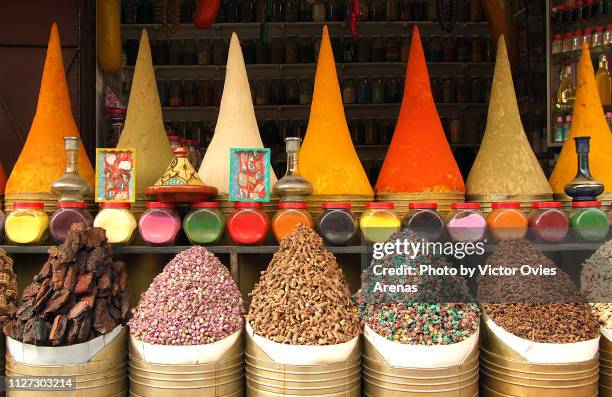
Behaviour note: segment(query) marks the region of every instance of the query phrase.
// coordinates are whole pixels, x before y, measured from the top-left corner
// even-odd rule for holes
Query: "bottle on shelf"
[[[594,29],[595,31],[592,36],[591,41],[591,52],[594,53],[601,51],[601,47],[603,44],[603,26],[596,26]]]
[[[612,24],[608,24],[605,31],[603,35],[603,44],[606,45],[612,45]],[[610,5],[608,6],[611,8],[608,13],[612,14],[612,1],[610,1]]]
[[[569,114],[565,116],[565,121],[563,125],[563,141],[566,141],[568,138],[571,127],[571,124],[572,116]]]
[[[553,55],[556,54],[562,53],[563,47],[563,39],[561,34],[555,34],[553,39],[552,46],[551,50]]]
[[[592,33],[592,28],[588,27],[587,27],[583,30],[582,41],[583,42],[587,44],[590,45],[591,41]]]
[[[602,105],[610,105],[612,102],[611,94],[612,90],[612,80],[608,68],[608,64],[607,55],[601,54],[599,57],[599,62],[598,69],[595,76],[597,88]]]
[[[555,120],[554,131],[554,135],[553,139],[555,143],[559,143],[564,141],[564,133],[563,120],[563,116],[557,116]]]
[[[566,32],[565,38],[563,42],[562,52],[566,53],[572,51],[573,47],[573,33],[569,32],[567,34]]]
[[[572,108],[575,97],[575,91],[571,79],[571,66],[567,66],[562,69],[560,76],[560,83],[556,93],[556,100],[555,107],[560,111],[564,112],[568,111]]]
[[[572,51],[580,51],[582,47],[582,32],[579,28],[574,32],[574,36],[572,38]]]

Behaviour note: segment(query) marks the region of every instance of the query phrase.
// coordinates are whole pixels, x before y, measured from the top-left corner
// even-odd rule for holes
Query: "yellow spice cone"
[[[66,156],[63,136],[80,136],[77,126],[73,117],[65,73],[58,28],[54,22],[51,29],[36,111],[26,142],[6,184],[6,193],[50,193],[51,184],[64,173],[66,166]],[[94,171],[85,151],[81,144],[78,156],[78,170],[80,175],[92,185],[94,181]]]
[[[153,186],[163,173],[173,157],[170,145],[168,141],[164,126],[161,107],[153,67],[150,47],[147,32],[143,28],[131,89],[125,125],[116,148],[135,148],[136,194],[142,195],[146,187]]]
[[[481,146],[466,183],[466,191],[469,199],[474,199],[474,195],[487,195],[496,194],[513,196],[552,195],[550,186],[529,143],[522,126],[514,89],[513,82],[503,34],[498,41],[497,55],[488,113],[487,124]]]
[[[336,70],[335,64],[327,27],[324,25],[317,67],[309,122],[303,145],[299,153],[300,169],[303,176],[314,185],[314,195],[372,195],[373,191],[352,143],[345,117]]]
[[[214,135],[206,152],[198,173],[204,183],[216,187],[220,194],[228,194],[229,190],[230,168],[230,148],[259,148],[263,147],[255,115],[249,83],[241,48],[237,35],[233,33],[231,38],[228,55],[224,88]],[[271,186],[275,184],[277,180],[275,173],[271,168],[270,175],[270,182]]]
[[[592,176],[604,185],[604,194],[612,194],[612,136],[604,115],[594,76],[594,71],[588,45],[583,43],[581,58],[578,65],[576,94],[574,104],[571,128],[568,139],[563,146],[558,160],[550,178],[550,183],[555,194],[563,194],[565,185],[574,179],[577,173],[577,158],[575,147],[574,137],[583,136],[591,136],[590,145],[589,163]]]

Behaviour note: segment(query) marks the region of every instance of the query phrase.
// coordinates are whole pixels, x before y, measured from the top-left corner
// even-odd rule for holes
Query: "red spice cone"
[[[448,143],[432,96],[428,72],[418,28],[414,26],[410,52],[406,75],[404,95],[396,128],[376,185],[376,194],[433,192],[437,193],[452,192],[465,192],[465,187],[461,174]]]

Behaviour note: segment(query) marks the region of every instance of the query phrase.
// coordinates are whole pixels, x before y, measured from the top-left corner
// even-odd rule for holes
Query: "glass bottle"
[[[270,63],[275,64],[284,64],[284,57],[283,42],[281,38],[272,38],[270,45]]]
[[[286,79],[285,82],[285,100],[288,105],[295,105],[299,103],[299,90],[297,81],[294,79]]]
[[[356,88],[354,79],[348,78],[344,78],[342,84],[342,96],[344,104],[354,104],[356,101]]]
[[[362,104],[367,104],[371,103],[372,98],[371,97],[371,85],[368,79],[364,77],[358,79],[357,84],[357,103]]]
[[[576,202],[585,201],[585,202],[596,201],[596,199],[604,190],[604,185],[598,181],[595,180],[591,174],[589,165],[590,137],[588,136],[574,137],[578,164],[576,177],[564,186],[564,192]]]
[[[385,62],[386,58],[386,54],[385,43],[384,39],[381,37],[373,37],[371,45],[371,62]]]
[[[299,50],[298,45],[297,36],[288,36],[285,40],[285,63],[297,63],[299,58],[298,55]]]
[[[214,39],[212,46],[212,63],[215,65],[225,65],[227,58],[226,47],[224,39]]]
[[[58,195],[58,201],[83,201],[84,197],[92,194],[92,186],[78,174],[78,152],[80,144],[80,138],[71,136],[64,137],[66,156],[66,169],[64,174],[52,183],[51,188],[52,192]]]
[[[471,101],[471,88],[469,80],[466,76],[461,75],[456,78],[457,94],[456,93],[457,102],[466,103]]]
[[[556,93],[556,101],[555,105],[556,109],[564,112],[569,110],[572,108],[575,96],[574,88],[571,79],[571,67],[567,66],[562,69],[560,76],[560,83]]]
[[[385,86],[384,81],[381,77],[377,77],[373,79],[372,86],[372,103],[377,104],[381,104],[385,102]]]
[[[361,36],[358,40],[358,46],[357,50],[358,58],[358,62],[362,63],[371,61],[370,60],[370,42],[368,37],[365,37]]]
[[[390,103],[396,103],[401,101],[401,95],[399,87],[398,79],[394,77],[386,78],[385,85],[385,102]]]
[[[485,53],[483,41],[480,36],[473,36],[471,43],[471,62],[477,63],[485,61]]]
[[[255,93],[255,105],[268,105],[270,98],[270,88],[268,80],[264,79],[258,79],[256,84]]]
[[[338,0],[326,0],[326,19],[329,21],[338,21],[340,16],[340,5]]]
[[[307,196],[311,195],[314,191],[313,185],[302,176],[299,170],[299,154],[301,139],[297,137],[285,137],[287,160],[287,166],[285,174],[273,187],[273,194],[279,196],[281,202],[304,202]]]
[[[240,0],[240,20],[244,23],[253,22],[254,20],[255,5],[253,0]]]
[[[265,22],[267,17],[266,14],[266,6],[267,0],[256,0],[255,5],[255,21],[259,23],[261,23]]]
[[[299,59],[301,63],[314,63],[314,52],[312,40],[310,37],[301,37],[299,44]]]
[[[387,21],[397,21],[399,18],[399,0],[387,0],[386,2],[385,0],[386,6],[386,13],[385,11]]]
[[[372,0],[368,3],[370,3],[369,14],[369,20],[372,21],[381,21],[385,20],[385,2],[382,0]]]
[[[400,58],[399,39],[395,36],[388,36],[385,40],[385,53],[387,62],[399,62]]]
[[[460,62],[464,63],[470,61],[470,56],[471,50],[466,36],[458,36],[456,41],[457,51],[457,62]]]
[[[182,50],[181,41],[178,39],[172,39],[170,40],[169,49],[169,64],[172,65],[179,65],[181,64],[182,56]]]
[[[195,5],[194,0],[181,0],[181,23],[183,23],[190,24],[194,22],[194,17]]]
[[[196,65],[198,60],[196,44],[195,40],[191,39],[186,39],[183,44],[182,59],[182,65]]]
[[[457,58],[457,47],[455,37],[448,36],[443,39],[442,46],[442,58],[443,62],[456,62]]]
[[[356,60],[356,54],[357,48],[356,50],[355,42],[353,38],[345,38],[342,43],[342,47],[343,57],[344,62],[347,63],[355,62]]]
[[[169,48],[168,41],[164,39],[159,39],[156,43],[153,56],[155,65],[168,65],[170,56],[169,53]],[[130,64],[129,59],[129,51],[128,54],[128,65]],[[127,43],[129,44],[130,39]],[[137,46],[136,49],[137,52]],[[127,45],[126,48],[127,50]]]
[[[285,94],[283,85],[283,81],[280,79],[272,79],[270,83],[270,105],[281,105],[285,104]]]
[[[299,15],[299,0],[285,0],[284,15],[284,20],[287,22],[294,22],[298,21]]]
[[[316,0],[312,6],[312,21],[317,22],[324,22],[326,18],[326,9],[325,2],[322,0]]]
[[[456,88],[455,79],[452,77],[445,77],[442,82],[442,95],[444,103],[453,103],[457,101],[456,94]]]
[[[205,39],[200,39],[198,42],[198,49],[197,60],[199,65],[210,65],[212,61],[212,58],[210,41]]]
[[[308,78],[300,79],[299,92],[299,103],[302,105],[309,105],[312,101],[312,94],[313,86],[312,79]]]
[[[608,68],[608,64],[607,55],[601,54],[599,57],[599,62],[598,69],[595,76],[597,88],[599,94],[600,100],[602,105],[610,105],[612,102],[611,96],[612,88],[612,80]]]
[[[178,107],[182,106],[181,84],[181,80],[172,80],[170,81],[169,90],[169,106],[174,107]]]
[[[430,86],[432,94],[433,97],[435,102],[442,102],[443,100],[443,94],[442,83],[439,77],[432,77],[430,80]]]
[[[197,88],[195,82],[192,80],[186,80],[183,85],[182,90],[182,106],[195,106],[197,102]]]
[[[483,20],[483,10],[481,2],[481,0],[470,0],[470,10],[469,17],[470,21],[474,22],[478,22]]]

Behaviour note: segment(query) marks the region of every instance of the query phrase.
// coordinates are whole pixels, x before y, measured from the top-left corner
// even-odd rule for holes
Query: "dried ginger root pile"
[[[334,255],[325,249],[322,240],[312,229],[300,225],[294,232],[283,240],[268,267],[250,295],[252,300],[247,317],[247,320],[257,334],[278,343],[297,345],[332,345],[346,342],[357,336],[360,331],[358,314],[356,308],[352,302],[350,293]]]

